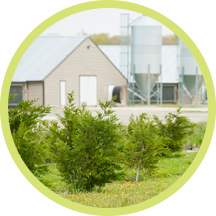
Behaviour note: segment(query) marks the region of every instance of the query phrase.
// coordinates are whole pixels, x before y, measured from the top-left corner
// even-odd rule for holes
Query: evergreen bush
[[[50,132],[51,138],[50,142],[54,160],[56,162],[61,175],[68,184],[70,192],[73,192],[77,190],[83,191],[84,190],[91,190],[95,185],[100,186],[118,179],[122,174],[121,161],[122,155],[121,151],[122,147],[119,143],[121,139],[121,125],[117,123],[117,118],[111,109],[113,102],[113,100],[106,102],[105,104],[99,101],[102,112],[98,112],[94,117],[90,112],[85,109],[86,105],[83,103],[81,108],[76,107],[73,101],[73,93],[68,94],[68,103],[64,110],[64,117],[59,116],[59,119],[62,126],[60,126],[54,121],[50,127]]]
[[[45,184],[47,183],[43,179],[43,175],[46,170],[47,172],[47,167],[45,161],[48,156],[48,146],[45,138],[46,128],[47,122],[42,120],[45,115],[51,111],[51,107],[47,106],[45,107],[42,105],[33,105],[38,100],[28,100],[26,101],[20,101],[16,108],[8,110],[9,123],[12,136],[16,147],[22,159],[31,172],[41,181]],[[14,96],[10,96],[9,100],[13,99]]]
[[[154,117],[157,124],[158,128],[161,132],[161,135],[165,138],[166,142],[166,147],[169,148],[170,152],[178,152],[182,151],[184,138],[185,139],[186,138],[193,133],[193,128],[197,125],[194,123],[190,122],[190,120],[185,116],[181,116],[181,107],[179,107],[176,114],[174,113],[170,113],[164,117],[164,122],[157,117]]]
[[[136,182],[138,182],[139,178],[140,171],[143,169],[150,171],[157,167],[157,163],[161,155],[164,151],[164,145],[163,137],[160,136],[160,131],[155,124],[155,120],[143,113],[134,119],[133,114],[130,118],[130,122],[128,126],[128,139],[126,151],[127,160],[128,164],[137,168]]]

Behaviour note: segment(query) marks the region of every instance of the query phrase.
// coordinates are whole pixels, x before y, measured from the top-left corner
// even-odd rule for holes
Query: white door
[[[61,106],[65,106],[66,104],[66,82],[64,81],[60,81],[60,102]]]
[[[95,76],[80,76],[80,103],[81,105],[84,101],[88,106],[96,106],[97,104],[97,77]]]

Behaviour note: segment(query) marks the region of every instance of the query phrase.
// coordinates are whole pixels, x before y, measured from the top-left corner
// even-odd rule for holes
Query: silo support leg
[[[161,83],[161,87],[160,85],[161,88],[160,91],[160,104],[162,107],[163,99],[163,88],[162,75],[162,67],[160,64],[160,69],[161,81],[160,79]]]
[[[148,94],[147,99],[148,97],[147,101],[147,105],[150,106],[150,65],[148,65],[148,81],[147,85],[148,89],[148,93],[146,94]]]
[[[198,105],[198,67],[196,67],[196,94],[195,92],[196,96],[195,94],[196,101],[196,105]]]

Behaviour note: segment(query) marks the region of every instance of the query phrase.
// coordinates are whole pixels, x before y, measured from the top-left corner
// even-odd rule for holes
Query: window
[[[15,95],[14,99],[9,102],[9,106],[16,106],[19,102],[23,100],[23,85],[11,85],[10,90],[9,96],[10,95],[16,94],[16,97]]]

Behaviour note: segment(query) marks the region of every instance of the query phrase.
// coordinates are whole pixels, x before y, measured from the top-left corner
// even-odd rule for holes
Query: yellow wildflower
[[[118,197],[118,195],[115,195],[115,197]]]

